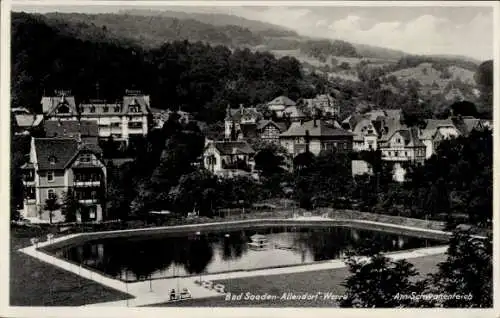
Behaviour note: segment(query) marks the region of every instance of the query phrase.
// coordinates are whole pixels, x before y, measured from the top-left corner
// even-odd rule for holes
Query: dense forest
[[[223,113],[228,104],[235,106],[241,104],[252,105],[270,100],[280,94],[284,94],[296,99],[301,96],[314,94],[312,88],[303,81],[300,63],[294,58],[284,57],[279,59],[268,53],[252,52],[248,49],[231,50],[223,46],[212,46],[199,42],[178,41],[167,43],[156,49],[147,50],[135,45],[125,46],[114,43],[81,40],[65,34],[46,24],[41,16],[19,13],[12,16],[12,103],[13,107],[22,105],[38,112],[40,97],[44,92],[49,93],[58,88],[72,89],[77,99],[94,98],[116,99],[121,97],[125,88],[140,89],[151,95],[152,107],[163,109],[171,107],[176,109],[180,107],[195,114],[200,118],[211,121],[222,119]]]

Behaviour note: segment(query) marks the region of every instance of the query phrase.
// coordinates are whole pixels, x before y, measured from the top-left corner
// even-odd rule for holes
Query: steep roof
[[[239,122],[243,118],[248,117],[257,118],[255,119],[261,118],[261,114],[257,109],[253,107],[249,107],[245,108],[243,107],[239,107],[241,108],[231,109],[229,108],[226,112],[226,119],[227,119]]]
[[[14,115],[16,123],[19,128],[29,128],[38,126],[43,120],[43,115],[39,114],[16,114]]]
[[[62,96],[54,96],[48,97],[44,96],[41,100],[42,108],[43,113],[47,115],[56,112],[58,108],[64,105],[68,107],[69,111],[69,114],[75,114],[78,112],[74,96]]]
[[[240,129],[242,134],[244,138],[256,138],[257,136],[257,125],[255,124],[240,124]]]
[[[217,141],[213,143],[213,145],[222,155],[241,154],[253,154],[256,152],[255,151],[247,142],[243,141]]]
[[[134,106],[138,106],[139,108],[139,113],[146,114],[150,113],[150,100],[149,96],[145,95],[137,95],[133,96],[124,96],[122,106],[123,104],[123,111],[124,113],[128,113],[130,112],[130,108]]]
[[[405,142],[405,146],[410,147],[425,147],[425,146],[421,140],[420,141],[419,136],[418,129],[415,127],[405,128],[401,127],[403,128],[398,129],[393,132],[388,140],[392,138],[394,134],[399,133],[403,138]]]
[[[439,128],[447,127],[452,128],[457,128],[451,119],[452,118],[450,118],[441,120],[435,119],[430,119],[426,120],[426,127],[422,130],[420,139],[432,139],[435,134]]]
[[[343,129],[339,128],[335,128],[330,125],[326,124],[326,122],[322,120],[318,119],[315,125],[315,120],[308,121],[299,126],[292,126],[285,132],[279,135],[285,137],[306,136],[306,131],[309,131],[309,136],[314,137],[337,136],[353,136],[353,134]]]
[[[34,143],[39,170],[57,170],[64,169],[69,162],[78,151],[78,142],[74,139],[66,139],[62,138],[58,139],[50,138],[35,138]],[[50,161],[53,157],[55,159],[55,163],[51,165]]]
[[[289,106],[295,106],[296,104],[294,101],[289,98],[285,96],[279,96],[272,100],[273,101],[268,102],[268,105],[282,105],[286,107]]]
[[[296,106],[288,106],[282,111],[287,114],[292,118],[304,117],[305,116],[303,112]]]
[[[46,137],[67,137],[72,138],[77,137],[78,133],[82,137],[98,137],[98,125],[96,121],[88,121],[84,120],[80,121],[68,121],[64,120],[60,121],[54,120],[49,120],[44,123],[44,128]]]

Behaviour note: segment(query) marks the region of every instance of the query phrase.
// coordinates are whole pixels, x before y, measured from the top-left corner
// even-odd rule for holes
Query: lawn
[[[11,233],[10,272],[10,306],[77,306],[100,302],[105,302],[125,299],[131,296],[121,292],[104,286],[97,283],[38,260],[22,253],[17,250],[30,244],[30,238],[36,236],[41,236],[43,230],[30,229],[24,228],[12,228]]]
[[[327,270],[310,272],[243,278],[217,281],[227,286],[233,295],[249,293],[256,295],[269,294],[278,296],[278,300],[285,293],[291,292],[297,295],[305,293],[314,295],[319,292],[324,293],[330,293],[341,296],[345,292],[342,283],[349,274],[347,268]],[[177,303],[170,303],[156,304],[151,306],[206,306],[215,307],[230,306],[253,307],[332,307],[337,306],[337,302],[331,299],[327,300],[320,296],[318,299],[306,300],[279,300],[275,301],[263,300],[259,301],[253,300],[244,300],[226,301],[224,297],[215,297],[189,300]],[[420,274],[421,278],[437,269],[437,264],[445,260],[445,254],[410,259],[410,262],[415,265]]]

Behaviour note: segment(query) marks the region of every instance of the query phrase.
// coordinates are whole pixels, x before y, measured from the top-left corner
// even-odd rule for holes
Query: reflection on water
[[[72,246],[57,250],[54,254],[79,264],[86,265],[116,278],[132,281],[153,278],[195,275],[225,271],[243,270],[290,265],[296,265],[318,261],[337,259],[344,257],[346,252],[369,240],[380,244],[383,251],[392,251],[431,246],[440,243],[418,238],[378,232],[338,227],[324,228],[277,227],[264,229],[194,234],[161,235],[121,238],[113,238],[89,241],[77,246]],[[261,250],[249,248],[250,237],[255,234],[264,234],[268,242],[268,248]]]

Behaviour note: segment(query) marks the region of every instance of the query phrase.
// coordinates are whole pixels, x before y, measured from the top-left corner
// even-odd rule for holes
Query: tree
[[[482,112],[492,112],[493,104],[493,62],[491,59],[480,64],[475,74],[474,73],[474,78],[478,86],[480,93],[480,103],[482,107],[480,108]]]
[[[262,175],[267,177],[284,171],[282,167],[284,163],[283,157],[276,152],[275,150],[270,147],[262,149],[255,155],[255,169],[261,171]]]
[[[476,106],[474,103],[467,101],[460,101],[453,103],[450,107],[450,108],[455,116],[461,115],[462,116],[471,116],[476,117],[478,114]]]
[[[375,308],[411,307],[413,304],[412,300],[402,299],[398,299],[398,295],[410,295],[413,293],[418,293],[423,287],[411,280],[419,274],[412,264],[404,260],[394,261],[382,254],[380,248],[376,243],[368,246],[363,246],[349,255],[345,262],[349,269],[351,276],[347,278],[343,284],[346,289],[347,299],[341,300],[340,307]],[[368,259],[360,257],[366,255]]]
[[[444,300],[441,305],[447,307],[486,308],[491,308],[493,304],[493,263],[492,259],[493,253],[491,234],[487,239],[480,239],[472,236],[468,230],[458,229],[454,231],[450,240],[447,252],[447,259],[438,265],[439,269],[438,273],[432,275],[436,290],[447,295],[463,295],[471,297],[466,299],[460,299],[452,298]]]
[[[53,213],[60,208],[60,205],[56,196],[54,194],[54,196],[47,198],[45,202],[45,211],[46,209],[49,213],[49,223],[52,224]]]
[[[75,197],[73,192],[70,188],[63,196],[63,202],[61,206],[61,212],[65,217],[65,221],[68,222],[74,222],[77,220],[77,216],[80,212],[81,208],[81,206],[77,199]]]

